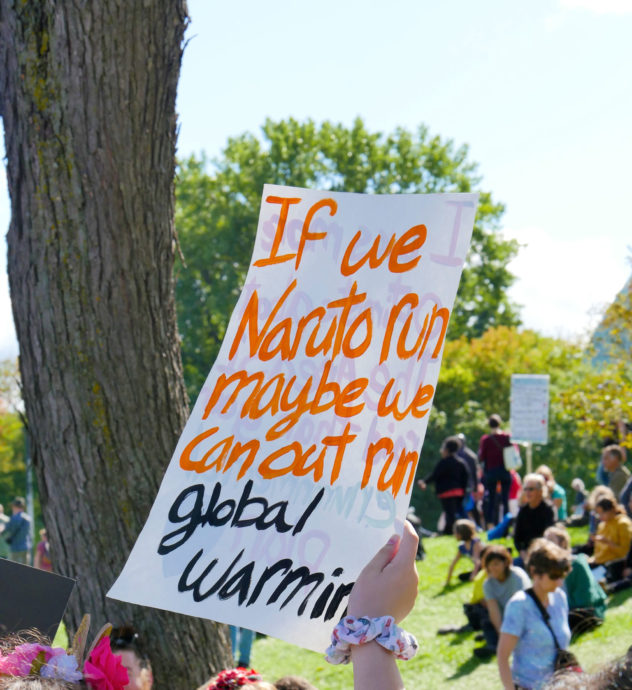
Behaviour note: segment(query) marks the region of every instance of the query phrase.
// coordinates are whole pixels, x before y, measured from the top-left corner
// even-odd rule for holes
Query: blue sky
[[[632,83],[629,77],[632,59],[632,0],[532,0],[528,3],[510,3],[505,0],[443,0],[393,0],[388,4],[371,0],[323,0],[317,4],[290,1],[221,3],[211,0],[188,0],[191,19],[178,96],[180,123],[179,155],[204,151],[211,157],[218,155],[229,136],[257,130],[266,118],[328,119],[350,124],[359,114],[374,131],[427,124],[433,132],[470,146],[470,157],[479,163],[484,187],[507,206],[502,232],[525,245],[512,267],[519,279],[511,294],[523,306],[524,325],[552,335],[585,336],[601,307],[613,298],[631,273],[632,222],[628,203],[632,154]],[[3,273],[0,277],[0,359],[18,351],[10,324],[8,289]],[[0,227],[7,228],[9,215],[4,170],[0,175]],[[0,263],[6,264],[5,242],[0,247]]]

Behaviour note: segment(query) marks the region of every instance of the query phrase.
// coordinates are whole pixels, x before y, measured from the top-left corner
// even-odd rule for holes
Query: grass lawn
[[[419,594],[415,607],[404,623],[404,627],[416,635],[420,646],[417,656],[409,662],[400,662],[400,668],[407,690],[418,690],[446,688],[460,689],[483,688],[488,689],[500,687],[495,658],[488,661],[479,661],[473,654],[473,648],[482,644],[474,641],[474,633],[439,636],[435,633],[441,626],[465,624],[466,620],[462,612],[462,603],[469,600],[472,584],[455,584],[447,590],[443,589],[447,569],[456,549],[455,540],[449,536],[423,540],[428,555],[418,566],[420,575]],[[254,644],[251,664],[268,680],[272,682],[283,675],[292,674],[305,677],[320,690],[347,690],[353,687],[351,666],[331,666],[325,662],[323,656],[272,638],[260,638]],[[623,654],[632,642],[632,588],[610,598],[605,624],[599,628],[580,637],[570,646],[586,669],[591,670],[607,660]],[[585,541],[586,529],[571,530],[573,544]],[[457,566],[453,580],[457,580],[456,573],[467,569],[468,561],[462,559]]]

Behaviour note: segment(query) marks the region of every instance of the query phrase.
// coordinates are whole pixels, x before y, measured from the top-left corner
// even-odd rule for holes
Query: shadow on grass
[[[459,581],[460,582],[455,582],[448,585],[444,585],[439,592],[434,595],[433,594],[433,598],[437,598],[443,596],[452,592],[459,589],[465,585],[471,583],[467,582]]]
[[[455,672],[446,679],[449,680],[455,680],[459,678],[470,674],[483,664],[487,664],[491,662],[495,663],[497,657],[493,656],[488,659],[481,660],[474,655],[458,666]]]
[[[622,591],[614,594],[608,603],[606,608],[610,609],[615,608],[624,604],[632,595],[632,587]]]
[[[467,631],[455,633],[453,637],[450,641],[450,646],[456,646],[461,645],[468,640],[472,640],[477,633],[477,631],[471,630]]]

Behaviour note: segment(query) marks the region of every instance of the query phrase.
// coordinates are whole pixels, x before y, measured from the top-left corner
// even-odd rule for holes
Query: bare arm
[[[476,542],[473,551],[473,557],[474,567],[470,579],[472,581],[475,579],[481,568],[481,564],[480,553],[483,547],[482,543],[480,542]]]
[[[516,636],[506,633],[500,633],[499,642],[497,648],[497,660],[501,682],[504,690],[515,690],[509,663],[509,658],[515,647],[519,638]]]
[[[404,685],[394,655],[373,641],[365,644],[354,646],[351,655],[354,671],[354,690],[404,690]]]
[[[498,633],[500,634],[500,631],[502,622],[502,618],[500,610],[498,603],[495,599],[486,599],[486,604],[491,622]]]
[[[458,550],[454,558],[449,567],[448,573],[446,579],[445,586],[449,585],[450,583],[454,568],[461,557],[461,554]]]
[[[392,538],[367,565],[360,574],[354,586],[349,599],[348,614],[354,616],[377,617],[391,615],[397,624],[408,614],[414,605],[418,590],[418,575],[415,563],[418,541],[418,537],[409,523],[405,522],[402,538]],[[354,669],[354,690],[403,690],[404,686],[394,656],[374,641],[366,644],[353,646],[351,657]]]

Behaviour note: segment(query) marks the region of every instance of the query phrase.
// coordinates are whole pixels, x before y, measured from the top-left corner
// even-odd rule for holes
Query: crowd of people
[[[565,489],[558,484],[550,467],[542,465],[521,479],[515,469],[506,469],[504,449],[513,444],[498,415],[489,417],[490,430],[480,441],[478,455],[469,450],[463,436],[450,436],[442,443],[440,460],[429,474],[418,481],[421,490],[433,483],[444,512],[442,531],[456,538],[456,551],[446,574],[446,588],[451,584],[457,564],[464,558],[472,565],[457,576],[463,582],[472,582],[472,597],[462,605],[467,623],[440,629],[440,633],[475,631],[483,644],[473,652],[480,659],[497,657],[499,679],[504,690],[575,687],[632,689],[632,651],[593,674],[585,673],[568,649],[572,637],[605,622],[608,595],[632,586],[632,480],[625,464],[625,450],[616,444],[604,447],[598,478],[601,483],[588,492],[580,478],[572,481],[573,503],[569,512]],[[345,615],[336,626],[325,658],[332,663],[352,663],[355,690],[402,690],[403,684],[395,659],[411,659],[417,650],[417,640],[398,625],[413,608],[418,590],[418,575],[415,560],[420,554],[418,531],[407,521],[401,537],[394,535],[361,572],[352,590]],[[131,626],[113,629],[102,656],[112,655],[103,666],[109,685],[92,682],[99,660],[89,655],[82,666],[71,654],[44,645],[11,638],[0,640],[0,689],[97,688],[149,690],[154,683],[149,660],[139,651],[138,636]],[[316,690],[307,679],[289,676],[271,682],[250,667],[250,654],[255,632],[231,626],[231,639],[236,665],[207,680],[198,690]],[[28,565],[30,520],[23,499],[15,498],[10,519],[0,509],[0,529],[11,559]],[[39,568],[50,568],[51,558],[44,530],[33,562]],[[589,540],[572,548],[567,525],[588,524]],[[514,553],[506,545],[512,538]]]
[[[460,455],[465,445],[460,437],[449,437],[443,442],[441,458],[430,474],[419,482],[420,489],[433,481],[444,512],[443,532],[453,534],[457,542],[457,552],[448,569],[446,585],[451,582],[456,564],[465,556],[472,560],[473,568],[459,574],[460,579],[473,581],[472,598],[463,605],[466,623],[442,628],[438,633],[476,631],[483,645],[473,651],[481,659],[497,656],[499,675],[504,688],[539,688],[553,673],[572,637],[602,624],[605,620],[608,595],[632,586],[632,479],[625,465],[626,451],[621,445],[608,444],[603,450],[597,479],[599,483],[589,494],[582,479],[574,479],[571,487],[574,493],[572,511],[569,515],[566,491],[557,481],[551,468],[543,464],[520,480],[515,470],[505,467],[504,450],[512,443],[510,435],[502,430],[502,421],[497,414],[489,417],[489,432],[481,438],[474,475]],[[586,543],[571,547],[567,526],[589,525],[589,537]],[[514,554],[506,546],[493,542],[501,536],[513,540]],[[516,504],[511,506],[513,485],[519,486]],[[468,494],[468,487],[479,485],[479,491]],[[461,503],[446,499],[460,495]],[[471,473],[466,483],[463,472]],[[487,544],[481,537],[486,532]]]

